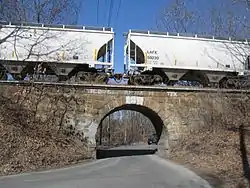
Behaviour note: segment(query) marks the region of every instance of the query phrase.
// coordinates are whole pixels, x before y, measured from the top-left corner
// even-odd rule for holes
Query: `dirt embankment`
[[[26,107],[19,102],[15,102],[1,95],[0,100],[0,171],[0,175],[6,175],[13,174],[41,169],[45,169],[64,166],[70,164],[79,163],[86,159],[90,159],[91,157],[90,153],[89,153],[84,140],[79,139],[79,135],[75,134],[74,129],[71,127],[66,128],[58,127],[55,123],[51,122],[50,123],[40,120],[35,116],[35,112]]]
[[[250,119],[249,117],[250,107],[249,97],[246,97],[247,100],[234,101],[234,103],[228,101],[223,106],[224,109],[220,112],[216,112],[215,108],[212,113],[207,115],[212,121],[208,122],[194,130],[191,130],[189,134],[182,137],[178,143],[172,148],[170,158],[177,163],[183,164],[194,171],[209,182],[216,188],[244,188],[249,187],[250,175],[250,168],[248,162],[250,159],[250,135]]]

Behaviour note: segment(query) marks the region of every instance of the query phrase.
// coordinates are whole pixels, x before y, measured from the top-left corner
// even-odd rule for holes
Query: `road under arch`
[[[101,131],[97,131],[96,140],[97,148],[98,148],[103,144],[101,143],[102,137],[102,128],[104,119],[110,115],[118,111],[125,110],[134,111],[138,112],[142,114],[149,119],[152,123],[155,129],[156,134],[158,139],[157,138],[157,143],[159,141],[163,131],[164,125],[163,121],[159,115],[153,110],[145,106],[133,104],[126,104],[121,106],[120,106],[113,109],[108,112],[101,120],[98,128]],[[140,151],[139,153],[141,153]]]

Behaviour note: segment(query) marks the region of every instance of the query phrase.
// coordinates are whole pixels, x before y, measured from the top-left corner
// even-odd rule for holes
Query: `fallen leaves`
[[[63,166],[69,164],[76,163],[85,159],[89,159],[91,155],[88,151],[84,143],[79,142],[79,138],[76,138],[73,134],[67,136],[62,132],[58,132],[55,124],[51,123],[47,126],[33,116],[34,113],[28,109],[23,107],[20,103],[16,103],[8,99],[1,97],[0,102],[0,175],[6,175],[13,174],[41,169],[45,169]]]
[[[233,132],[225,129],[217,129],[217,131],[211,130],[207,130],[194,132],[190,135],[186,137],[182,138],[178,144],[171,150],[171,159],[180,163],[188,165],[197,170],[198,174],[200,169],[204,169],[207,170],[225,183],[227,187],[237,187],[238,184],[243,181],[243,174],[241,154],[240,150],[239,135],[237,132]],[[250,151],[250,142],[247,141],[248,150]]]

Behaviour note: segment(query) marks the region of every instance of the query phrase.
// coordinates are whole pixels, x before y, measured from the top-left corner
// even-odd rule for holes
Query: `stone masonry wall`
[[[191,129],[197,126],[211,125],[215,117],[223,114],[226,108],[230,105],[232,100],[241,100],[242,94],[215,93],[201,92],[185,92],[181,91],[177,92],[155,91],[140,91],[107,89],[89,89],[82,87],[60,86],[54,86],[46,87],[41,85],[31,86],[0,85],[0,95],[22,104],[28,109],[35,111],[37,117],[41,118],[45,123],[54,120],[58,125],[58,129],[62,126],[67,127],[76,128],[77,132],[76,134],[88,140],[89,148],[93,151],[96,145],[95,135],[102,118],[114,108],[127,104],[132,104],[145,106],[157,113],[164,123],[163,133],[159,143],[159,149],[165,156],[165,150],[168,150],[181,136],[186,134]]]

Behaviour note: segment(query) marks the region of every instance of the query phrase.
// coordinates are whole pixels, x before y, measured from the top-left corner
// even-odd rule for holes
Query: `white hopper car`
[[[114,62],[114,33],[112,28],[108,28],[102,27],[100,28],[68,25],[51,25],[32,23],[14,23],[0,22],[0,76],[2,77],[9,73],[17,80],[22,80],[27,74],[32,75],[36,75],[36,79],[43,78],[56,78],[56,81],[74,80],[75,81],[83,80],[87,81],[106,80],[109,74],[113,72]]]
[[[250,69],[250,61],[249,57],[250,53],[250,44],[245,40],[234,40],[230,38],[225,39],[221,38],[198,36],[197,35],[191,36],[185,35],[155,32],[145,31],[136,31],[130,30],[126,35],[126,43],[124,49],[124,67],[129,79],[130,84],[147,85],[151,85],[156,83],[163,82],[172,85],[180,80],[196,81],[200,83],[204,86],[209,86],[220,85],[224,87],[225,85],[236,84],[249,82],[246,77]]]

